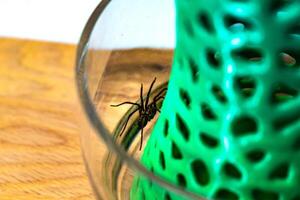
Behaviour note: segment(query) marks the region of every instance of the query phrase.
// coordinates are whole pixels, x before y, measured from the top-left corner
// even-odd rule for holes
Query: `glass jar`
[[[76,65],[76,78],[79,96],[85,116],[79,114],[83,156],[90,181],[97,199],[129,199],[134,177],[141,176],[150,182],[159,185],[171,193],[175,193],[179,197],[186,199],[201,199],[195,195],[185,191],[181,188],[170,183],[144,167],[140,162],[140,157],[143,152],[143,147],[140,151],[141,143],[144,148],[159,113],[156,109],[154,117],[143,128],[144,136],[141,140],[141,127],[138,123],[140,116],[135,104],[141,104],[141,95],[150,101],[167,87],[172,61],[175,38],[174,11],[173,0],[110,0],[103,0],[94,11],[85,27],[78,47]],[[152,91],[148,94],[149,86],[156,79]],[[132,102],[123,105],[115,106],[123,102]],[[161,106],[162,97],[157,104]],[[141,94],[141,84],[143,84],[143,91]]]

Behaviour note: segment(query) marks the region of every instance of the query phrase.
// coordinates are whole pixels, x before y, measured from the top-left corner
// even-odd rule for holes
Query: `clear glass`
[[[144,99],[152,80],[156,79],[151,98],[167,86],[172,60],[175,37],[173,0],[114,0],[110,1],[104,0],[97,7],[90,18],[85,28],[80,41],[77,54],[76,78],[79,96],[85,116],[79,114],[83,155],[89,177],[97,199],[130,199],[130,194],[133,178],[138,175],[143,176],[160,185],[170,192],[184,199],[201,199],[191,193],[187,192],[150,172],[138,161],[143,151],[139,149],[141,140],[140,135],[140,127],[136,125],[139,113],[135,112],[130,119],[122,136],[120,134],[130,114],[136,107],[128,104],[116,107],[110,106],[127,101],[140,103],[140,88],[142,83],[144,89],[143,93]],[[156,115],[144,128],[143,148],[144,147],[157,117]]]

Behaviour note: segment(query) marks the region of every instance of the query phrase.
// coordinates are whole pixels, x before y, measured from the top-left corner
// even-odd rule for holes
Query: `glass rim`
[[[85,72],[85,67],[83,64],[88,48],[89,44],[88,43],[92,32],[98,19],[100,18],[104,10],[107,6],[112,0],[102,0],[94,10],[86,23],[82,33],[78,44],[76,53],[75,70],[75,77],[77,92],[79,99],[81,105],[90,124],[93,128],[99,139],[102,139],[109,150],[113,151],[116,155],[130,167],[137,171],[140,175],[144,176],[153,181],[157,183],[163,187],[172,191],[178,194],[191,199],[195,199],[202,200],[204,199],[192,192],[184,190],[184,189],[156,175],[149,170],[143,165],[134,158],[128,155],[125,150],[115,143],[105,126],[101,121],[96,111],[88,92],[87,78]],[[84,153],[82,153],[84,161],[90,181],[93,187],[97,190],[95,186],[94,182],[91,177],[88,164],[85,157]],[[94,191],[98,197],[101,195]]]

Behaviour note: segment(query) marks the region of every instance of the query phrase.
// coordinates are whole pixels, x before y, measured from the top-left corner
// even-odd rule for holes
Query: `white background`
[[[105,9],[96,25],[91,38],[90,46],[94,48],[104,49],[117,48],[144,48],[148,47],[155,48],[170,48],[174,47],[175,36],[174,29],[175,31],[174,22],[174,0],[112,0]]]
[[[0,0],[0,37],[13,37],[62,42],[73,43],[77,43],[83,28],[91,13],[101,0]]]

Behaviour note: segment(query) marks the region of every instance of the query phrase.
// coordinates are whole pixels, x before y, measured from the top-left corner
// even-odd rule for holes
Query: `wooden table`
[[[77,126],[74,109],[78,105],[74,81],[75,46],[62,44],[0,38],[0,200],[10,199],[15,200],[82,200],[93,199],[92,193],[84,167],[80,151],[79,130]]]

